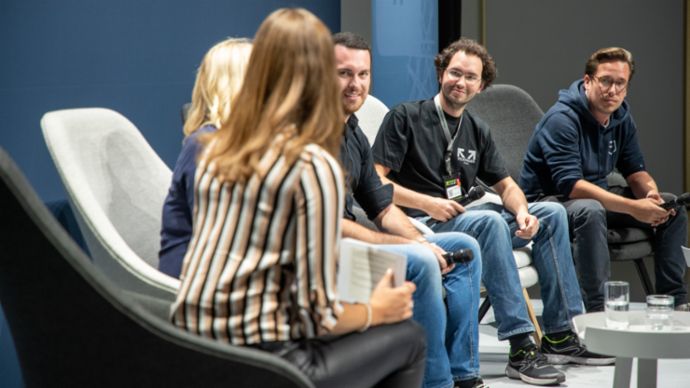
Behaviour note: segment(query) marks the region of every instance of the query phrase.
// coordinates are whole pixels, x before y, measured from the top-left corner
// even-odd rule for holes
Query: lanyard
[[[440,94],[437,94],[434,98],[435,108],[445,137],[448,142],[448,144],[444,154],[444,161],[446,172],[448,176],[452,176],[453,172],[451,164],[452,148],[454,142],[460,132],[460,128],[464,116],[461,116],[454,136],[451,137],[447,122],[440,103]]]

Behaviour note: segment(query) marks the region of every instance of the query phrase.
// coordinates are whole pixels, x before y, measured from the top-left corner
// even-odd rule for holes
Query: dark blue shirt
[[[365,212],[370,220],[374,220],[382,211],[392,204],[393,198],[393,187],[389,184],[383,185],[375,170],[370,145],[365,135],[359,127],[357,118],[352,114],[346,124],[340,151],[340,158],[346,173],[346,183],[347,193],[345,199],[345,219],[356,220],[353,211],[355,199]]]
[[[201,147],[197,139],[200,134],[214,132],[217,128],[207,124],[196,131],[185,139],[174,169],[171,184],[163,206],[161,236],[161,248],[159,252],[159,270],[171,276],[179,278],[183,260],[192,235],[192,218],[194,202],[194,182],[197,157]]]
[[[590,111],[582,80],[573,82],[569,89],[561,90],[556,104],[548,110],[536,127],[530,140],[519,180],[519,184],[529,200],[535,200],[542,196],[558,196],[565,200],[568,199],[576,182],[582,179],[608,190],[607,177],[616,167],[626,177],[634,173],[646,170],[644,159],[639,146],[636,126],[626,101],[612,114],[606,127],[599,124]]]

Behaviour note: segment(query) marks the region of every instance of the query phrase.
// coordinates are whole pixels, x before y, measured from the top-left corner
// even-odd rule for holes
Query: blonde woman
[[[183,258],[192,235],[192,217],[194,177],[199,150],[198,135],[215,132],[230,115],[236,95],[242,84],[251,50],[251,41],[241,38],[230,38],[216,44],[206,53],[198,70],[192,94],[191,106],[183,130],[185,137],[182,150],[175,165],[171,184],[163,206],[161,236],[161,249],[159,253],[159,269],[170,276],[179,277]]]
[[[411,319],[414,284],[407,282],[396,289],[391,286],[392,275],[388,273],[374,290],[368,304],[351,304],[339,302],[335,284],[344,190],[342,172],[336,158],[342,134],[343,115],[335,73],[333,45],[328,28],[312,14],[302,9],[281,9],[268,16],[257,32],[246,78],[237,98],[235,110],[223,127],[211,137],[200,159],[196,175],[193,236],[183,263],[180,290],[171,310],[172,320],[177,326],[199,335],[242,346],[250,346],[278,354],[305,372],[318,387],[419,387],[423,376],[425,347],[424,332]]]

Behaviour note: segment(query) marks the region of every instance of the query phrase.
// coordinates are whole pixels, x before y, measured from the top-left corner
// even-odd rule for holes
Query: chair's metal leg
[[[486,295],[484,300],[482,303],[479,308],[478,317],[478,322],[481,322],[491,306],[491,303],[489,299],[488,295]]]
[[[531,299],[528,293],[526,288],[522,288],[523,294],[527,308],[529,317],[535,328],[533,335],[537,346],[541,345],[542,332],[535,313],[533,307]]]
[[[642,282],[643,287],[646,295],[653,294],[653,286],[644,262],[643,258],[639,258],[634,260],[635,265],[639,276]]]

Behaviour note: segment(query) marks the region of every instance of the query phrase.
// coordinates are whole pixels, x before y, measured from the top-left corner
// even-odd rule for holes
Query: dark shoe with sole
[[[588,351],[585,345],[580,342],[578,337],[573,333],[559,340],[552,340],[545,336],[542,338],[541,352],[547,359],[549,363],[559,365],[573,363],[583,365],[601,366],[615,364],[615,357],[595,353]]]
[[[489,388],[489,386],[484,383],[481,377],[477,377],[477,378],[459,381],[454,382],[454,388]]]
[[[536,385],[556,385],[565,381],[565,375],[554,367],[548,364],[545,356],[540,353],[535,344],[530,344],[509,354],[509,361],[505,372],[508,377],[514,379],[519,379],[526,383]]]

